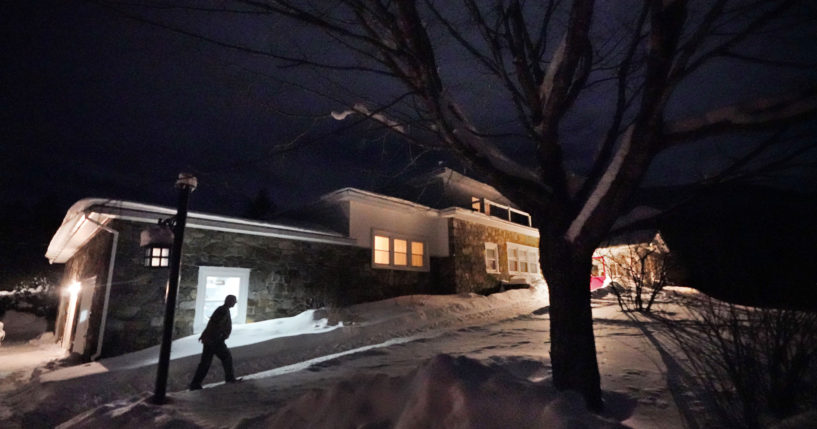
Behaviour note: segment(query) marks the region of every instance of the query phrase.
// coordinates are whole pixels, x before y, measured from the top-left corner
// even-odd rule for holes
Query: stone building
[[[488,293],[513,283],[529,284],[541,280],[538,259],[538,231],[530,226],[530,216],[516,208],[493,188],[448,169],[441,169],[380,194],[348,187],[328,194],[291,215],[312,226],[302,227],[286,220],[274,223],[189,212],[183,250],[174,335],[178,337],[200,332],[214,309],[231,293],[239,298],[233,314],[233,323],[246,323],[294,315],[311,308],[346,305],[410,294]],[[141,248],[139,235],[145,229],[175,215],[175,209],[127,201],[84,199],[73,205],[50,243],[46,256],[52,263],[64,263],[64,290],[55,332],[65,348],[89,359],[111,356],[159,344],[168,274],[169,250]]]

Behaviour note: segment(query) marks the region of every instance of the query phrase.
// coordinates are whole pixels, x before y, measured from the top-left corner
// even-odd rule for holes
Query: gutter
[[[110,291],[112,286],[112,280],[118,244],[119,232],[97,221],[92,219],[85,213],[83,218],[97,225],[101,228],[113,235],[113,240],[111,248],[111,253],[109,261],[102,315],[97,341],[97,345],[96,352],[90,358],[91,362],[97,360],[102,352],[102,348],[109,304]]]

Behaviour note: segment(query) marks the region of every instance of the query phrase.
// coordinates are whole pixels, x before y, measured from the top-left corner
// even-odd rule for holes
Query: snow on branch
[[[780,126],[792,121],[817,113],[817,88],[812,88],[797,94],[754,100],[750,102],[729,106],[711,111],[699,117],[690,118],[666,124],[664,128],[665,142],[665,147],[693,141],[700,138],[733,131],[767,128]]]
[[[361,103],[356,103],[352,108],[344,111],[332,111],[331,114],[334,119],[340,121],[344,120],[349,116],[355,114],[360,114],[372,119],[384,125],[393,130],[405,135],[407,134],[406,128],[397,121],[392,119],[381,113],[370,111],[366,106]]]
[[[612,186],[613,182],[620,173],[626,157],[630,151],[634,126],[631,125],[624,133],[620,147],[611,161],[607,169],[588,198],[578,215],[575,218],[565,234],[565,238],[570,242],[575,242],[593,212],[598,208],[603,197],[606,196]]]

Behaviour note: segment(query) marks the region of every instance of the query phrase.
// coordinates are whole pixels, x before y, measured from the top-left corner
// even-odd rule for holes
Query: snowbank
[[[275,319],[248,324],[234,325],[231,336],[226,342],[230,349],[264,342],[279,338],[302,335],[324,333],[342,327],[342,322],[332,326],[328,324],[328,318],[320,317],[323,313],[317,310],[308,310],[300,314],[292,317]],[[40,379],[47,382],[66,380],[104,372],[133,369],[158,364],[159,346],[153,346],[139,351],[78,366],[64,368],[44,374]],[[202,346],[198,339],[199,334],[195,334],[174,340],[171,347],[171,359],[175,360],[200,354],[202,350]]]
[[[383,374],[359,376],[339,383],[324,390],[316,390],[303,395],[266,418],[255,421],[250,427],[284,429],[328,429],[354,427],[378,427],[399,429],[416,428],[482,428],[486,429],[525,428],[565,428],[588,427],[603,429],[623,427],[619,423],[605,420],[588,412],[579,394],[558,394],[547,384],[529,383],[465,357],[455,358],[442,354],[424,363],[415,371],[404,377],[389,377]]]
[[[533,383],[519,379],[506,372],[485,366],[472,359],[441,354],[425,362],[407,376],[392,377],[385,374],[359,375],[323,389],[308,392],[268,415],[242,422],[242,428],[300,429],[383,428],[406,429],[412,428],[439,429],[574,428],[625,428],[621,424],[589,413],[579,395],[571,393],[558,393],[547,383]],[[58,428],[140,427],[171,428],[199,427],[167,406],[153,406],[145,396],[106,405],[78,416]]]
[[[4,315],[0,324],[0,332],[5,331],[5,340],[0,339],[0,341],[11,342],[32,340],[44,333],[47,327],[47,323],[44,317],[39,317],[35,314],[13,310],[8,310]],[[0,333],[0,337],[4,336]]]

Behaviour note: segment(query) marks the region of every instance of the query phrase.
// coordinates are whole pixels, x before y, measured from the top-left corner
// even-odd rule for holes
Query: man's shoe
[[[202,389],[202,385],[200,384],[190,384],[189,386],[189,390],[191,391],[200,390]]]
[[[241,378],[236,378],[228,380],[224,381],[227,383],[237,383],[243,381],[243,379]]]

